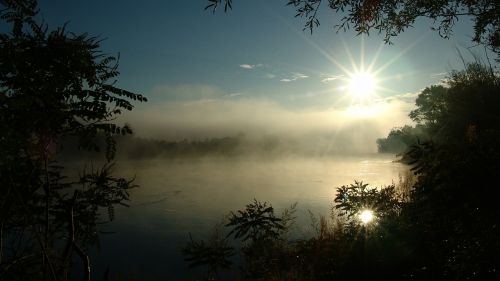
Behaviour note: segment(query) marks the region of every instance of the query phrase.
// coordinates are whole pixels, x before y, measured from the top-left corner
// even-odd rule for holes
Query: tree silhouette
[[[0,33],[0,152],[2,156],[0,163],[0,280],[68,280],[73,278],[71,274],[73,255],[77,255],[82,262],[85,280],[90,280],[90,262],[85,250],[98,240],[98,224],[114,218],[114,205],[124,203],[128,198],[127,189],[134,187],[131,180],[112,177],[112,162],[116,148],[113,136],[131,133],[129,125],[119,126],[112,121],[123,111],[133,109],[131,101],[147,101],[144,96],[114,87],[118,73],[116,57],[104,55],[99,49],[100,39],[84,34],[77,35],[66,31],[66,26],[50,31],[46,25],[37,21],[37,2],[32,0],[1,0],[1,20],[10,27],[10,32]],[[106,139],[105,156],[106,164],[101,168],[84,169],[78,177],[66,177],[65,167],[57,164],[57,156],[62,147],[63,140],[68,137],[77,137],[81,149],[101,150],[95,140],[98,135]],[[108,219],[102,218],[103,209],[108,211]]]
[[[499,211],[496,207],[497,201],[495,196],[498,179],[500,152],[500,120],[496,111],[500,96],[500,79],[492,70],[477,63],[467,65],[466,70],[453,72],[448,79],[445,94],[439,96],[440,109],[438,114],[429,119],[429,130],[434,136],[431,142],[426,142],[413,146],[407,154],[414,166],[413,170],[419,175],[412,197],[411,203],[407,210],[408,220],[418,222],[412,226],[414,232],[419,238],[419,255],[433,257],[425,263],[426,268],[434,272],[435,278],[450,279],[469,279],[482,280],[500,278],[497,268],[499,261],[497,254],[500,234],[497,225]],[[427,103],[421,103],[416,111],[427,108]],[[421,95],[427,98],[429,93],[427,88]]]
[[[410,111],[409,117],[418,124],[420,124],[428,127],[433,125],[445,114],[446,108],[446,102],[447,88],[442,85],[432,85],[432,86],[425,88],[418,96],[416,100],[417,109]]]

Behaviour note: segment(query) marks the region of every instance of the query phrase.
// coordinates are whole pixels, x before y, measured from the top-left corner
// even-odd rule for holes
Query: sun
[[[359,218],[363,224],[367,224],[374,220],[374,216],[373,212],[374,211],[368,209],[364,210],[359,214]]]
[[[338,51],[325,49],[308,38],[302,37],[332,64],[334,68],[334,72],[330,73],[320,72],[324,78],[320,81],[325,84],[332,84],[334,87],[325,87],[321,94],[331,94],[335,96],[334,107],[343,108],[343,112],[345,116],[351,119],[365,119],[383,116],[393,109],[389,104],[390,99],[389,95],[399,95],[400,91],[393,89],[391,85],[387,88],[387,81],[395,79],[399,80],[409,74],[400,73],[396,75],[387,76],[386,71],[390,66],[397,64],[398,60],[425,37],[422,37],[416,40],[406,48],[400,52],[392,55],[390,59],[379,60],[379,56],[386,45],[381,43],[377,49],[372,47],[365,49],[365,36],[360,36],[360,42],[359,55],[355,56],[351,51],[355,49],[343,40],[340,41],[344,46],[345,52],[337,57]]]
[[[376,80],[373,74],[366,72],[358,72],[349,75],[348,84],[347,88],[348,92],[355,100],[360,101],[370,101],[373,97],[375,93],[376,87]]]

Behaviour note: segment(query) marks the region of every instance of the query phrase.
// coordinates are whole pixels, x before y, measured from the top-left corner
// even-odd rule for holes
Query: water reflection
[[[106,228],[115,234],[102,236],[101,250],[95,255],[96,275],[103,271],[108,264],[113,276],[139,276],[138,280],[187,280],[188,270],[180,251],[190,232],[196,238],[206,237],[214,226],[231,210],[239,210],[254,199],[271,202],[278,213],[294,202],[298,202],[298,212],[304,216],[298,219],[297,233],[307,235],[309,228],[307,209],[314,213],[327,214],[335,194],[335,188],[359,180],[378,186],[392,183],[406,168],[402,165],[392,161],[396,159],[391,155],[365,155],[365,156],[316,159],[290,158],[263,161],[254,159],[235,160],[219,159],[208,159],[198,160],[188,159],[175,161],[161,160],[154,160],[130,162],[121,162],[116,171],[122,174],[135,175],[139,188],[131,192],[131,207],[117,210],[117,219]]]

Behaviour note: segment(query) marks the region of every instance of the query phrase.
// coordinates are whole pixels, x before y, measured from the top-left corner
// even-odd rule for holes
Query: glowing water
[[[297,231],[306,235],[310,228],[307,209],[316,214],[328,215],[337,187],[349,184],[357,180],[376,186],[391,184],[406,168],[402,165],[394,162],[394,155],[366,155],[362,156],[317,159],[285,158],[270,160],[228,160],[214,159],[196,160],[188,159],[176,161],[162,160],[153,160],[130,162],[121,162],[121,166],[116,168],[116,174],[136,175],[136,182],[140,187],[131,191],[131,208],[119,208],[116,212],[116,220],[106,228],[117,233],[102,236],[101,251],[94,256],[94,263],[101,272],[108,263],[112,273],[122,276],[135,276],[141,280],[172,280],[173,276],[182,276],[187,274],[187,266],[184,262],[180,250],[188,238],[190,232],[195,239],[206,238],[211,232],[215,224],[221,221],[228,212],[242,209],[255,198],[272,203],[278,214],[285,208],[296,202],[299,218]]]

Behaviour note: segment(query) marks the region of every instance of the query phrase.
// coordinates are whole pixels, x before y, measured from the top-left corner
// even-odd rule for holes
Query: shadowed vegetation
[[[114,136],[132,133],[128,125],[119,126],[112,121],[123,111],[133,109],[131,101],[146,101],[146,97],[114,87],[115,79],[118,75],[116,57],[104,55],[99,49],[100,39],[84,34],[72,34],[63,27],[50,31],[47,25],[37,21],[37,1],[1,1],[1,21],[11,30],[0,34],[0,145],[0,257],[0,280],[72,280],[82,275],[85,281],[90,279],[92,265],[87,253],[88,249],[97,243],[101,224],[114,218],[114,205],[124,205],[129,198],[128,189],[135,187],[131,180],[112,176],[113,159],[116,151]],[[105,164],[99,168],[83,169],[78,176],[70,175],[62,164],[57,162],[63,139],[70,136],[76,138],[79,149],[101,151]],[[105,136],[104,150],[94,141],[97,135]]]
[[[238,215],[231,213],[227,225],[227,239],[232,236],[236,239],[241,238],[240,250],[244,258],[242,273],[243,279],[254,280],[360,280],[367,275],[378,280],[397,279],[401,273],[399,266],[408,261],[408,247],[389,230],[398,229],[395,222],[400,221],[402,202],[393,185],[378,189],[359,182],[346,186],[339,187],[330,219],[322,216],[318,218],[311,214],[312,225],[315,235],[306,239],[286,234],[291,230],[290,217],[285,215],[278,217],[274,215],[274,209],[266,203],[255,201],[243,210],[238,211]],[[368,225],[362,224],[358,217],[361,211],[368,208],[373,210],[376,215],[375,221]],[[186,256],[193,266],[210,266],[213,264],[205,261],[203,256],[198,257],[191,255]],[[295,213],[296,204],[289,209],[285,210],[284,214]],[[185,249],[191,249],[193,242],[191,241]],[[381,272],[386,273],[383,278],[377,274]],[[195,264],[190,261],[194,259],[200,262]],[[292,221],[296,218],[292,216]]]

